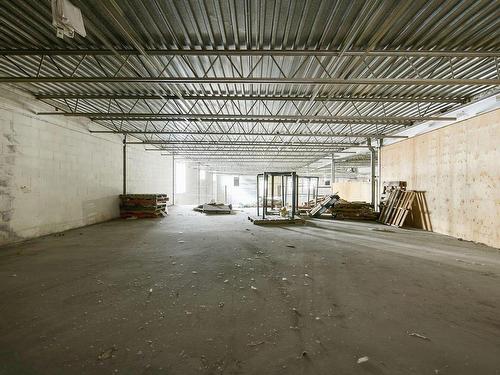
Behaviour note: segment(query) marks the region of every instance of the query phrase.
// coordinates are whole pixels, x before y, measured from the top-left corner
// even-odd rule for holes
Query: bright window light
[[[200,170],[200,178],[201,180],[205,180],[206,176],[206,174],[205,170]]]

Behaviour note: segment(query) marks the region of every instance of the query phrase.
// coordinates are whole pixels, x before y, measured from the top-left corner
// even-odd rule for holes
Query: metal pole
[[[292,205],[291,214],[292,220],[295,216],[295,210],[297,195],[296,197],[297,192],[296,188],[297,188],[298,183],[295,172],[292,172],[291,176],[292,182]]]
[[[257,173],[257,190],[256,188],[257,194],[257,216],[259,216],[259,176]]]
[[[376,195],[375,188],[376,190],[375,172],[376,166],[375,162],[376,158],[376,152],[374,148],[371,143],[371,139],[369,138],[368,140],[368,144],[370,152],[370,156],[371,178],[371,203],[375,210],[376,200]]]
[[[310,208],[310,199],[311,183],[311,179],[312,178],[308,177],[308,183],[307,200],[307,207]]]
[[[318,201],[319,187],[319,177],[316,177],[315,195],[314,205],[316,205]]]
[[[281,207],[284,207],[285,205],[285,194],[284,181],[284,177],[286,177],[282,175],[281,178]]]
[[[335,158],[335,153],[332,153],[331,156],[331,174],[330,183],[332,192],[333,194],[333,185],[335,181],[335,161],[334,156]]]
[[[265,219],[265,217],[267,209],[267,205],[268,183],[268,177],[266,172],[264,172],[263,177],[263,201],[262,218]]]
[[[272,175],[271,178],[271,210],[275,209],[274,208],[274,175]]]
[[[285,180],[284,193],[284,206],[286,207],[287,202],[288,198],[288,176],[284,176]]]
[[[127,159],[127,146],[126,139],[127,135],[125,133],[123,140],[123,195],[125,195],[127,191],[126,177]]]
[[[377,209],[380,210],[380,204],[382,192],[383,185],[382,182],[382,167],[381,163],[382,159],[382,152],[383,140],[379,138],[378,157],[378,184],[377,205]]]
[[[294,171],[295,175],[296,187],[295,211],[296,212],[297,212],[299,201],[299,175],[298,177]]]
[[[173,153],[172,158],[172,205],[176,204],[175,203],[175,156]]]
[[[198,161],[198,166],[197,171],[198,169],[197,176],[197,198],[198,204],[201,204],[200,200],[200,187],[201,183],[200,176],[200,164]]]

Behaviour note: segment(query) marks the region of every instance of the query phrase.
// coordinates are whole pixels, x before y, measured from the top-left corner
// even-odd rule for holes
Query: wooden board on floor
[[[304,224],[305,220],[299,216],[295,216],[292,220],[292,218],[285,218],[278,216],[271,216],[267,217],[263,220],[262,217],[252,216],[248,216],[248,219],[256,225],[275,225],[298,224]]]

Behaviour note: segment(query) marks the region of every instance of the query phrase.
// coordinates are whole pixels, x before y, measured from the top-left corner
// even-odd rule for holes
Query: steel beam
[[[231,146],[236,145],[246,145],[250,146],[261,145],[270,146],[272,145],[284,147],[296,147],[321,146],[326,148],[353,147],[368,147],[368,146],[355,143],[332,143],[310,142],[296,142],[264,141],[184,141],[180,140],[168,141],[149,141],[131,141],[126,144],[136,144],[167,145],[171,144],[180,145],[209,145],[220,146],[227,145]]]
[[[251,95],[247,96],[233,95],[186,95],[182,95],[183,100],[234,101],[274,101],[337,102],[378,102],[382,103],[391,102],[428,103],[465,103],[469,99],[458,97],[421,97],[401,96],[387,97],[383,96],[373,97],[361,97],[341,96],[337,97],[289,96],[257,96]],[[41,100],[54,99],[80,99],[84,100],[88,99],[103,100],[107,100],[111,99],[118,100],[136,100],[140,99],[151,100],[180,100],[180,98],[173,95],[130,93],[99,94],[95,93],[91,94],[61,93],[48,93],[35,95],[36,98]]]
[[[345,147],[344,149],[315,146],[298,149],[278,149],[278,146],[273,145],[265,149],[256,149],[246,148],[242,149],[232,148],[222,148],[216,149],[204,148],[202,147],[193,149],[189,148],[176,148],[175,146],[171,147],[154,149],[146,149],[146,151],[157,152],[165,152],[174,153],[179,156],[183,153],[187,153],[197,155],[235,154],[239,155],[243,155],[251,157],[253,155],[276,155],[280,154],[285,155],[285,154],[294,155],[305,155],[313,153],[322,155],[331,154],[332,152],[339,153],[347,153]],[[363,148],[367,148],[367,146],[351,146],[354,148],[362,147]],[[354,153],[354,151],[349,151],[349,153]]]
[[[87,117],[93,119],[105,119],[128,120],[140,119],[162,121],[170,120],[171,121],[182,120],[197,121],[195,120],[216,121],[231,121],[235,122],[242,121],[269,122],[282,122],[311,121],[322,122],[353,123],[394,123],[398,124],[405,123],[410,123],[416,121],[455,121],[456,117],[422,116],[346,116],[282,115],[244,115],[222,114],[165,114],[143,113],[125,113],[115,112],[111,113],[91,112],[40,112],[36,115],[59,115],[73,117]]]
[[[315,160],[321,158],[321,156],[315,155],[304,156],[294,155],[237,155],[239,154],[231,155],[223,155],[203,154],[199,155],[195,154],[182,154],[176,153],[175,155],[179,156],[183,156],[191,158],[198,160],[216,161],[239,160],[289,160],[293,161],[310,160]],[[171,154],[160,154],[163,156]]]
[[[309,159],[307,160],[303,159],[295,161],[293,160],[288,160],[272,159],[262,160],[243,159],[239,160],[227,160],[223,162],[228,163],[234,162],[241,163],[268,163],[273,161],[278,162],[281,164],[292,164],[301,165],[306,163],[310,163],[314,161],[314,159]],[[205,163],[210,165],[210,162]],[[192,160],[195,161],[200,161],[198,160]]]
[[[336,153],[356,153],[354,152],[348,152],[338,148],[327,148],[318,146],[296,149],[278,149],[275,147],[268,147],[260,146],[261,148],[254,146],[251,148],[210,148],[205,146],[197,148],[181,148],[173,146],[173,147],[146,149],[144,151],[161,152],[172,152],[179,156],[184,152],[191,154],[202,155],[212,155],[215,153],[220,153],[224,154],[236,153],[239,155],[246,155],[251,156],[257,154],[268,154],[273,155],[278,154],[290,154],[297,155],[314,152],[319,154],[330,153],[333,151]]]
[[[137,50],[115,49],[117,50],[92,49],[1,49],[0,55],[5,56],[81,56],[85,55],[92,56],[112,56],[116,55],[125,56],[139,56],[143,54],[154,56],[290,56],[288,57],[301,56],[334,57],[342,56],[357,57],[437,57],[472,58],[500,57],[500,52],[496,51],[480,51],[432,50],[373,50],[369,51],[359,50],[349,50],[345,51],[337,50],[303,50],[297,49],[293,50],[281,49],[245,49],[234,50],[180,49],[146,49],[142,52]]]
[[[178,84],[285,84],[308,85],[375,85],[408,86],[416,85],[423,86],[461,86],[465,85],[476,86],[500,85],[500,79],[450,79],[394,78],[296,78],[274,77],[73,77],[60,77],[56,76],[46,77],[24,77],[0,77],[0,84],[41,83],[73,83],[84,84],[107,83],[111,84],[122,83],[155,83]]]
[[[371,138],[380,139],[384,138],[399,139],[405,139],[409,136],[395,135],[352,133],[332,133],[328,134],[324,133],[300,133],[296,134],[292,133],[259,133],[251,132],[247,133],[243,132],[205,132],[183,131],[125,131],[103,130],[91,130],[88,132],[95,134],[127,134],[132,135],[137,134],[148,135],[152,134],[157,135],[199,135],[203,136],[208,135],[244,136],[272,136],[295,137],[324,137],[328,138],[333,137],[348,137]]]

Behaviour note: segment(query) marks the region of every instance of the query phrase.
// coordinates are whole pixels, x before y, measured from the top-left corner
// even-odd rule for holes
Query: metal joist
[[[87,117],[93,119],[139,120],[160,121],[170,120],[168,121],[184,120],[195,121],[199,120],[212,121],[225,121],[242,122],[246,121],[257,122],[269,122],[274,123],[304,121],[342,123],[359,123],[406,124],[418,121],[455,121],[456,117],[436,116],[330,116],[308,115],[244,115],[222,114],[188,113],[190,114],[174,113],[120,113],[116,112],[112,113],[90,112],[39,112],[38,115],[58,115],[76,117]]]
[[[409,86],[491,86],[500,85],[500,79],[496,78],[315,78],[257,77],[138,77],[85,77],[63,76],[37,77],[16,76],[14,77],[5,76],[0,78],[0,84],[20,84],[27,83],[38,84],[42,83],[63,84],[95,84],[100,83],[115,84],[124,83],[149,84],[153,83],[174,84],[275,84],[298,85],[336,85],[340,86],[353,85],[368,85]]]
[[[207,131],[203,132],[197,131],[144,131],[136,130],[138,131],[118,130],[90,130],[89,133],[102,134],[120,134],[143,135],[191,135],[210,136],[214,135],[235,136],[269,136],[292,137],[320,137],[324,138],[341,137],[368,138],[383,139],[383,138],[400,139],[405,139],[409,136],[399,135],[354,133],[280,133],[282,132],[274,133],[239,132],[219,132]]]
[[[249,95],[245,96],[239,95],[196,95],[182,94],[182,99],[174,95],[162,94],[132,93],[114,93],[110,94],[88,93],[59,93],[44,94],[35,94],[36,98],[41,100],[56,99],[100,100],[183,100],[206,101],[276,101],[299,102],[338,102],[383,103],[463,103],[467,102],[467,98],[459,97],[421,97],[401,96],[383,97],[385,96],[371,97],[341,96],[335,97],[301,96],[261,96]]]
[[[0,56],[140,56],[144,54],[151,56],[258,56],[293,57],[315,56],[318,57],[404,57],[437,58],[441,57],[460,58],[479,58],[500,57],[500,52],[493,50],[417,50],[334,50],[280,49],[145,49],[142,51],[135,50],[105,49],[0,49]]]

